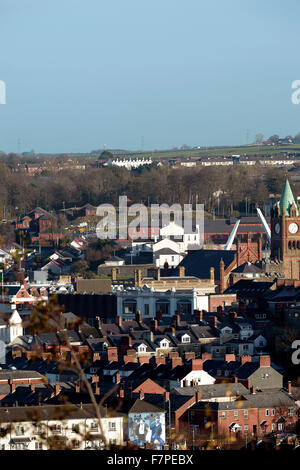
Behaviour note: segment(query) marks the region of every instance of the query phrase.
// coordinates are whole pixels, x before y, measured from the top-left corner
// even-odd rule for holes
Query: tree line
[[[0,219],[10,220],[21,217],[35,207],[39,206],[49,211],[59,212],[62,208],[79,207],[89,203],[95,206],[104,203],[108,203],[118,206],[119,195],[126,195],[131,203],[158,204],[173,204],[204,203],[206,212],[214,215],[227,217],[236,214],[255,211],[255,205],[261,205],[267,202],[270,193],[277,194],[281,192],[285,176],[285,172],[281,169],[262,167],[259,163],[250,167],[239,165],[227,167],[207,167],[179,168],[174,169],[166,166],[159,167],[141,168],[137,171],[129,171],[123,168],[110,167],[106,168],[87,167],[85,171],[74,171],[67,169],[55,173],[50,170],[40,175],[32,176],[24,172],[20,173],[12,168],[4,160],[0,164]],[[299,183],[294,185],[295,195],[300,188]]]

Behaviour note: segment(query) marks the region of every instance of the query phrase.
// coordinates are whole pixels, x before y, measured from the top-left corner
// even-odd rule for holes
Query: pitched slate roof
[[[133,406],[130,408],[129,413],[138,413],[151,412],[149,413],[158,412],[162,412],[166,411],[164,409],[150,403],[144,399],[142,400],[137,398]]]
[[[265,281],[247,280],[242,279],[237,282],[232,286],[231,286],[225,290],[224,294],[228,294],[235,293],[239,296],[251,297],[255,297],[264,295],[271,287],[274,283],[274,281],[268,282]]]
[[[256,265],[249,262],[245,262],[232,271],[232,273],[254,274],[257,274],[262,273],[262,269],[257,266]]]
[[[227,251],[215,250],[206,250],[203,249],[199,250],[191,250],[185,258],[180,262],[179,267],[184,265],[186,275],[190,276],[194,276],[200,279],[210,279],[210,269],[212,266],[215,270],[214,275],[215,275],[215,279],[219,280],[219,265],[222,258],[224,262],[224,269],[226,270],[231,263],[233,262],[236,251],[232,250]]]
[[[198,385],[191,387],[175,387],[174,390],[175,393],[181,395],[193,396],[197,391],[201,393],[201,399],[206,399],[214,397],[225,397],[233,396],[246,395],[250,393],[250,392],[245,386],[240,383],[228,383],[224,384],[220,383],[205,385]]]

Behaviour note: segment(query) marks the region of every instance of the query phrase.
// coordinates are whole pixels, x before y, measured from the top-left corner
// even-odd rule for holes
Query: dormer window
[[[165,339],[166,340],[162,340],[160,343],[160,347],[163,348],[168,348],[169,346],[169,342]]]
[[[181,342],[184,343],[190,343],[191,341],[191,339],[189,335],[186,334],[181,337]]]
[[[138,348],[138,352],[143,353],[141,352],[146,352],[146,347],[143,343],[142,345],[139,345]]]

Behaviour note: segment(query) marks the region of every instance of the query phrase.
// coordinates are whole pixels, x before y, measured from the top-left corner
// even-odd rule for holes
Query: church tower
[[[295,201],[288,179],[286,179],[282,194],[280,200],[271,211],[271,259],[281,261],[282,265],[282,273],[286,279],[291,279],[300,280],[300,211]]]

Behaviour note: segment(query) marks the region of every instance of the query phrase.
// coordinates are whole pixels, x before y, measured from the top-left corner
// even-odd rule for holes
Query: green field
[[[292,153],[300,152],[300,144],[295,144],[291,145],[274,146],[262,145],[255,145],[232,147],[204,147],[200,149],[174,150],[167,150],[147,152],[138,152],[129,154],[119,155],[115,156],[118,158],[143,158],[150,157],[153,159],[162,159],[200,157],[212,157],[238,155],[264,155],[268,156],[280,153],[281,152],[294,154]]]

